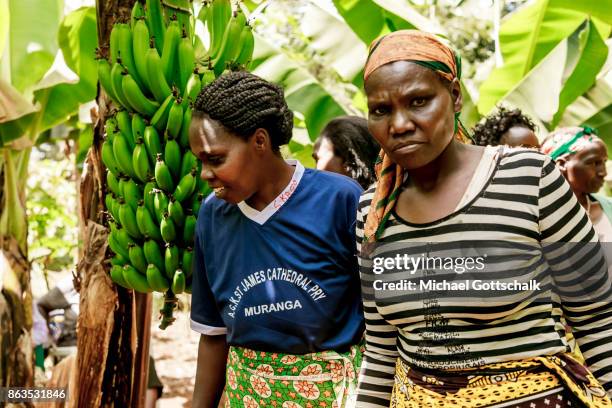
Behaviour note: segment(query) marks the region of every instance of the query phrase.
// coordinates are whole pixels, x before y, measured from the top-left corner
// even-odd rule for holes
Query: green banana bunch
[[[181,127],[183,116],[182,98],[178,97],[174,101],[170,109],[168,119],[166,130],[170,135],[173,139],[178,137]]]
[[[130,115],[126,110],[122,110],[117,112],[115,118],[117,122],[117,126],[118,130],[122,133],[126,140],[129,145],[130,149],[133,150],[135,143],[135,137],[133,133],[132,126],[133,121],[130,117]]]
[[[129,73],[124,73],[122,84],[126,99],[133,109],[135,111],[147,116],[153,116],[159,107],[159,103],[148,99],[142,92],[140,87]]]
[[[248,67],[251,61],[255,45],[254,38],[251,27],[247,23],[242,30],[239,42],[240,46],[239,52],[235,59],[235,61],[239,66]]]
[[[154,213],[158,222],[161,223],[163,217],[163,213],[168,210],[167,209],[169,202],[168,198],[163,191],[155,188],[152,192],[154,196]]]
[[[154,126],[146,126],[144,133],[144,141],[147,153],[151,164],[155,166],[157,155],[162,153],[162,150],[160,138]]]
[[[171,93],[164,101],[151,120],[151,125],[155,127],[159,132],[164,132],[166,127],[169,113],[174,100],[173,96]]]
[[[132,152],[125,137],[124,137],[122,133],[118,133],[115,137],[112,147],[112,149],[116,164],[123,174],[130,176],[131,178],[135,178],[135,175],[132,164]]]
[[[183,293],[185,291],[186,281],[184,273],[180,269],[175,272],[171,288],[174,293],[177,294]]]
[[[185,220],[185,213],[181,204],[179,200],[178,202],[172,195],[170,198],[170,202],[168,206],[168,213],[170,217],[173,221],[176,227],[183,227]]]
[[[176,237],[176,227],[173,221],[170,217],[167,211],[163,215],[160,224],[160,231],[163,239],[166,243],[170,243],[174,241]]]
[[[154,181],[149,181],[149,182],[145,184],[143,195],[143,200],[146,208],[150,214],[156,213],[155,212],[154,201],[153,190],[158,188]]]
[[[188,152],[190,151],[189,136],[189,129],[191,124],[192,114],[192,108],[188,106],[184,110],[183,118],[179,138],[179,142],[180,146]]]
[[[193,249],[190,247],[186,247],[182,254],[182,256],[181,267],[187,278],[191,277],[192,273],[193,255]]]
[[[119,219],[121,224],[127,231],[129,235],[135,239],[142,239],[143,237],[139,229],[137,224],[135,212],[130,205],[126,203],[121,203],[119,211]]]
[[[198,165],[198,161],[194,154],[188,149],[183,155],[181,162],[180,175],[180,179],[189,173],[194,169],[197,169]],[[179,183],[180,185],[180,180]]]
[[[128,249],[129,259],[132,265],[136,270],[142,274],[145,274],[147,269],[147,264],[142,247],[136,244],[132,243],[128,245]]]
[[[142,196],[142,192],[138,184],[132,179],[129,179],[124,182],[123,189],[123,198],[131,208],[135,211]]]
[[[97,64],[97,68],[98,76],[100,83],[102,87],[106,93],[115,104],[120,103],[114,91],[112,86],[111,73],[111,67],[108,61],[103,58],[99,58]]]
[[[123,276],[123,270],[122,266],[118,265],[112,265],[111,269],[110,270],[110,276],[112,281],[121,286],[127,289],[133,289],[125,280]]]
[[[197,220],[195,215],[191,214],[186,217],[184,222],[183,237],[183,243],[189,246],[193,246],[194,240],[195,231]]]
[[[144,141],[141,137],[137,142],[132,155],[133,167],[137,177],[142,183],[146,183],[151,177],[153,173],[145,145]]]
[[[142,4],[138,1],[136,1],[132,9],[130,21],[132,31],[133,30],[135,29],[135,26],[138,21],[144,18],[145,14],[144,8]]]
[[[192,168],[192,170],[180,179],[176,189],[173,194],[174,198],[180,202],[184,201],[189,197],[190,197],[195,190],[196,186],[196,175],[197,173],[195,168]]]
[[[120,59],[114,63],[111,69],[111,83],[112,89],[120,105],[127,109],[132,109],[130,104],[128,103],[123,90],[122,79],[123,81],[123,74],[122,76],[123,69],[120,63]]]
[[[109,170],[115,174],[120,174],[120,169],[116,162],[115,157],[113,151],[113,145],[110,140],[106,139],[102,145],[101,154],[102,160],[104,164]]]
[[[114,26],[119,29],[117,44],[118,48],[117,55],[117,61],[120,61],[132,76],[140,88],[142,85],[142,80],[138,75],[136,69],[133,52],[133,45],[132,32],[129,24],[119,23]],[[127,97],[127,91],[125,91]]]
[[[164,152],[164,160],[171,174],[173,179],[178,179],[180,171],[181,161],[181,151],[180,147],[178,143],[175,139],[168,137],[165,145]]]

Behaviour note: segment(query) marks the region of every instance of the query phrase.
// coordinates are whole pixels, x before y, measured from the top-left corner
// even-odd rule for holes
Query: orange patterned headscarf
[[[364,71],[364,83],[376,69],[386,64],[397,61],[410,61],[426,67],[432,69],[442,77],[450,81],[461,78],[461,61],[458,54],[431,34],[415,30],[400,30],[381,37],[372,42],[369,49],[369,54]],[[364,243],[371,243],[379,239],[384,231],[385,225],[394,207],[404,181],[404,169],[393,161],[381,150],[380,154],[375,167],[377,178],[377,185],[366,220],[364,232]],[[460,140],[465,141],[468,137],[467,132],[459,120],[458,112],[455,117],[455,136]]]

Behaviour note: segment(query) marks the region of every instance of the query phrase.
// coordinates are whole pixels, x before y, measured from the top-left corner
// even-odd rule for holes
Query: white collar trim
[[[295,167],[293,175],[289,183],[281,193],[261,211],[256,210],[243,201],[237,204],[243,215],[255,222],[262,225],[271,217],[286,203],[296,190],[304,173],[304,166],[297,160],[292,159],[290,160],[286,160],[286,163]]]

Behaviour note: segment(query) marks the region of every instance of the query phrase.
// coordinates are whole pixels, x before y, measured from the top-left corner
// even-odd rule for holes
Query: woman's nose
[[[403,110],[398,110],[393,113],[391,120],[389,132],[391,137],[401,136],[407,133],[411,133],[415,131],[416,126],[409,113]]]
[[[202,170],[200,176],[202,180],[209,181],[213,179],[214,178],[214,174],[212,170],[208,166],[204,165],[202,165]]]

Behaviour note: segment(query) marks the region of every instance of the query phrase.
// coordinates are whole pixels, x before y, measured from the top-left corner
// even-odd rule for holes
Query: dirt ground
[[[151,353],[154,357],[157,373],[164,386],[162,398],[158,402],[157,408],[191,408],[191,400],[195,378],[197,357],[197,348],[200,336],[189,327],[189,311],[190,297],[181,297],[182,310],[175,312],[176,321],[171,326],[164,330],[159,329],[157,315],[153,315],[151,330]],[[155,311],[156,303],[152,307]]]

